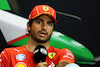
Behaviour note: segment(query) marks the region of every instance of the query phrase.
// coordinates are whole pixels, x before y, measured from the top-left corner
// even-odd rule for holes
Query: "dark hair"
[[[34,19],[30,19],[32,20],[29,20],[28,24],[30,25],[28,26],[31,26]]]

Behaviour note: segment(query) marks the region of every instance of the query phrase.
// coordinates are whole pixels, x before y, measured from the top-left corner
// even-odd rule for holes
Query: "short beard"
[[[47,39],[43,40],[38,38],[33,35],[35,34],[36,36],[36,32],[34,30],[33,33],[31,31],[30,34],[33,40],[34,39],[36,42],[41,43],[45,43],[50,40],[52,34],[49,35],[49,33]]]
[[[47,39],[43,40],[37,38],[33,38],[38,42],[41,43],[45,43],[50,40],[51,36],[51,34]]]

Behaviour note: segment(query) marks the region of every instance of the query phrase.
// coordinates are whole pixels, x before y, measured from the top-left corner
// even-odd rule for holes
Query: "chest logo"
[[[16,57],[17,60],[22,61],[25,59],[25,55],[23,54],[18,54]]]
[[[25,63],[21,62],[17,63],[14,67],[27,67]]]
[[[50,9],[48,7],[44,6],[43,9],[44,11],[48,11]]]
[[[48,54],[48,55],[50,59],[51,59],[57,54],[53,52],[51,53]]]

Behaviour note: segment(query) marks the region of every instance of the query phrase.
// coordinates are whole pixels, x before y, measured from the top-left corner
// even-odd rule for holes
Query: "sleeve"
[[[66,49],[61,49],[63,50],[60,50],[58,55],[59,57],[59,61],[57,62],[64,61],[68,61],[72,63],[75,63],[75,59],[74,56],[70,50]]]
[[[6,49],[2,51],[0,55],[0,64],[1,66],[0,67],[10,67],[11,63],[10,64],[11,59],[10,61],[9,51],[7,51]]]

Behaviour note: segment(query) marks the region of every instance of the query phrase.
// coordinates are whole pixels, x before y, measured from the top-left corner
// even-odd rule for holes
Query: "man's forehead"
[[[41,15],[35,18],[36,20],[43,20],[44,22],[45,18],[49,19],[49,21],[52,21],[53,22],[53,19],[49,15],[44,15],[45,14]],[[48,16],[49,18],[46,17]],[[49,18],[50,18],[50,19]]]

